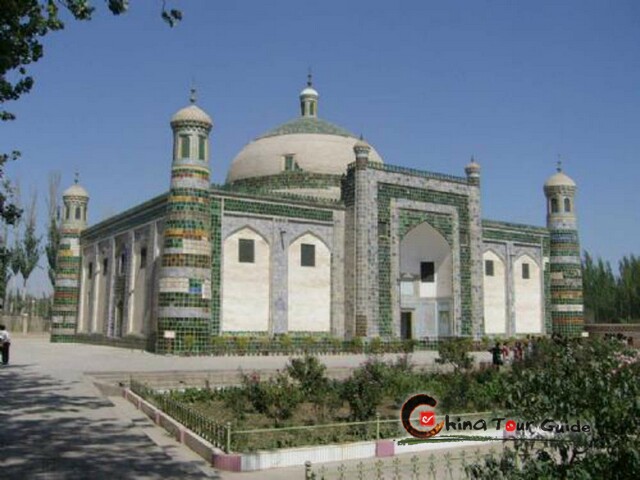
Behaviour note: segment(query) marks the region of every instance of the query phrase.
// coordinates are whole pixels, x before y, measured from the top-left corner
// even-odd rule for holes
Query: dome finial
[[[195,85],[195,81],[196,80],[192,79],[190,90],[190,94],[189,101],[191,104],[195,104],[197,99],[197,93]]]
[[[313,79],[312,75],[312,71],[311,67],[308,67],[307,84],[308,87],[312,87],[313,83],[312,81]]]
[[[556,168],[557,170],[557,172],[562,172],[562,164],[561,155],[558,154],[558,159]]]
[[[74,178],[75,176],[74,180],[74,184],[76,184],[76,186],[79,182],[79,173],[77,169],[75,172]]]

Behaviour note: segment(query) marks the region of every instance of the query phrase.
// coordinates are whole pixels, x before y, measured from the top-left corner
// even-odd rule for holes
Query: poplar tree
[[[49,183],[48,200],[47,204],[48,208],[47,242],[45,248],[48,264],[48,275],[52,286],[55,286],[55,274],[57,262],[57,253],[60,242],[59,219],[59,206],[60,172],[51,172],[49,175]]]

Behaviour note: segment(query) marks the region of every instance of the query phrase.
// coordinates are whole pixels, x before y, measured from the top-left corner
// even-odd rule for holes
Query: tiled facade
[[[213,123],[205,113],[193,105],[178,112],[172,121],[174,144],[170,191],[87,229],[83,223],[64,224],[57,279],[52,341],[84,341],[121,339],[123,344],[150,345],[159,353],[208,353],[214,336],[224,335],[303,335],[340,337],[407,337],[408,328],[436,337],[450,335],[480,337],[485,334],[485,253],[490,251],[505,263],[505,335],[520,334],[515,262],[526,255],[540,270],[538,302],[540,333],[579,334],[582,329],[582,290],[580,274],[578,234],[573,210],[557,213],[551,197],[574,200],[575,186],[565,185],[564,177],[545,186],[548,207],[547,228],[482,220],[480,166],[473,161],[465,168],[466,176],[445,175],[385,164],[374,159],[371,146],[330,124],[311,117],[288,123],[256,140],[299,135],[337,136],[350,142],[352,161],[342,172],[296,170],[235,180],[223,185],[209,184],[209,135]],[[224,316],[226,267],[231,257],[240,266],[239,251],[225,249],[225,242],[244,230],[259,239],[268,255],[264,281],[266,322],[253,331],[250,318],[235,329]],[[326,331],[290,329],[289,314],[291,261],[291,247],[299,238],[309,238],[327,250],[330,295]],[[409,258],[405,239],[425,224],[445,249],[446,264],[429,267],[430,262],[420,261],[420,269],[436,268],[433,274],[448,286],[445,293],[429,293],[429,273],[407,274],[400,259]],[[422,331],[404,319],[410,313],[413,322],[436,322]],[[242,292],[249,303],[254,286],[249,279]]]
[[[61,236],[59,249],[57,255],[57,267],[55,279],[54,300],[52,315],[51,342],[63,342],[71,340],[76,333],[79,304],[81,261],[80,235],[86,226],[86,212],[89,198],[84,190],[78,185],[77,184],[66,190],[63,196],[64,209],[62,213]]]

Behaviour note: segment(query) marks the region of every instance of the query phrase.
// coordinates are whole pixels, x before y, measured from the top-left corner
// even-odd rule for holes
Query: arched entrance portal
[[[408,232],[400,241],[400,298],[401,316],[400,333],[402,337],[415,339],[453,336],[452,273],[453,269],[451,247],[443,236],[427,222],[423,222]]]

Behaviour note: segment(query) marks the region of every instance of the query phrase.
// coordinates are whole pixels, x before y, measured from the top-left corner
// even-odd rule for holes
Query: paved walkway
[[[289,359],[284,357],[163,357],[139,351],[77,344],[50,344],[47,337],[14,337],[11,350],[11,365],[0,367],[0,478],[25,480],[36,479],[188,479],[213,478],[242,480],[247,479],[303,479],[303,467],[239,474],[215,471],[196,455],[177,443],[129,404],[118,398],[104,398],[85,372],[127,371],[135,372],[245,369],[274,369],[283,367]],[[366,359],[361,355],[323,357],[329,367],[355,367]],[[433,363],[435,352],[418,352],[411,357],[416,365]]]

